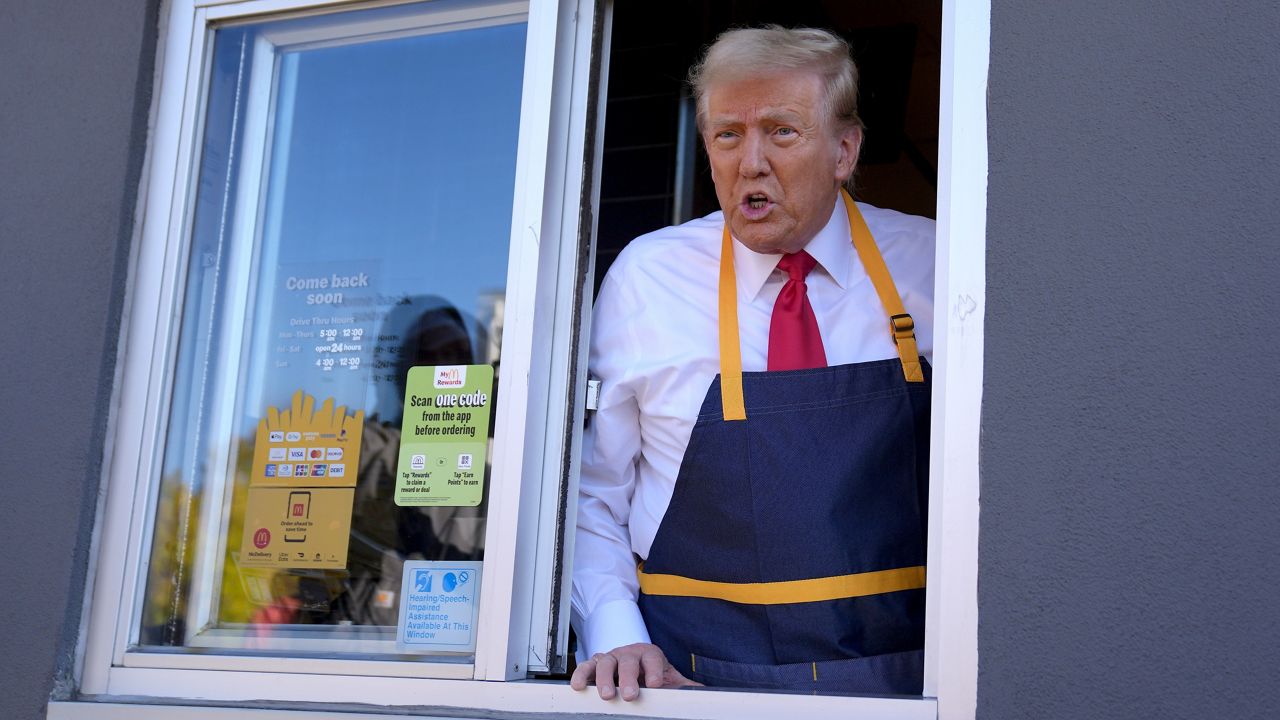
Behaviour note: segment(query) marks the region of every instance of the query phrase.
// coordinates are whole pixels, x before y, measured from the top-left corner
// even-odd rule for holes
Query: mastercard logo
[[[324,455],[324,450],[319,448],[314,448],[309,450],[309,459],[323,459]]]

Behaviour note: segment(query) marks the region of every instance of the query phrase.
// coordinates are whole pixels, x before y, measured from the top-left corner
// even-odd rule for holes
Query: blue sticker
[[[481,562],[409,561],[404,564],[404,569],[397,639],[400,649],[411,652],[472,652],[475,648]]]

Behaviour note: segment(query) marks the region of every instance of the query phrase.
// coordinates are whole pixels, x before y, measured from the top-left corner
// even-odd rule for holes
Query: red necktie
[[[789,278],[775,301],[771,319],[767,367],[769,371],[818,368],[828,366],[815,314],[808,299],[805,277],[817,264],[816,260],[805,251],[783,255],[777,267],[788,274]]]

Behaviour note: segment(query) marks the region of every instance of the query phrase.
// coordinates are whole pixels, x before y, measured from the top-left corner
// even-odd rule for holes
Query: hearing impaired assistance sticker
[[[397,627],[397,642],[399,650],[409,652],[474,652],[476,645],[476,626],[482,561],[406,561],[403,570],[402,598]]]
[[[452,365],[411,367],[407,378],[394,501],[398,506],[477,506],[482,498],[493,390],[493,368],[489,365]]]

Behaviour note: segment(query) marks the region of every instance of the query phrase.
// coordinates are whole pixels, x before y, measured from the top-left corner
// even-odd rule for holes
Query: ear
[[[860,129],[851,127],[841,132],[838,137],[836,176],[837,181],[842,184],[853,175],[857,162],[863,137]]]

